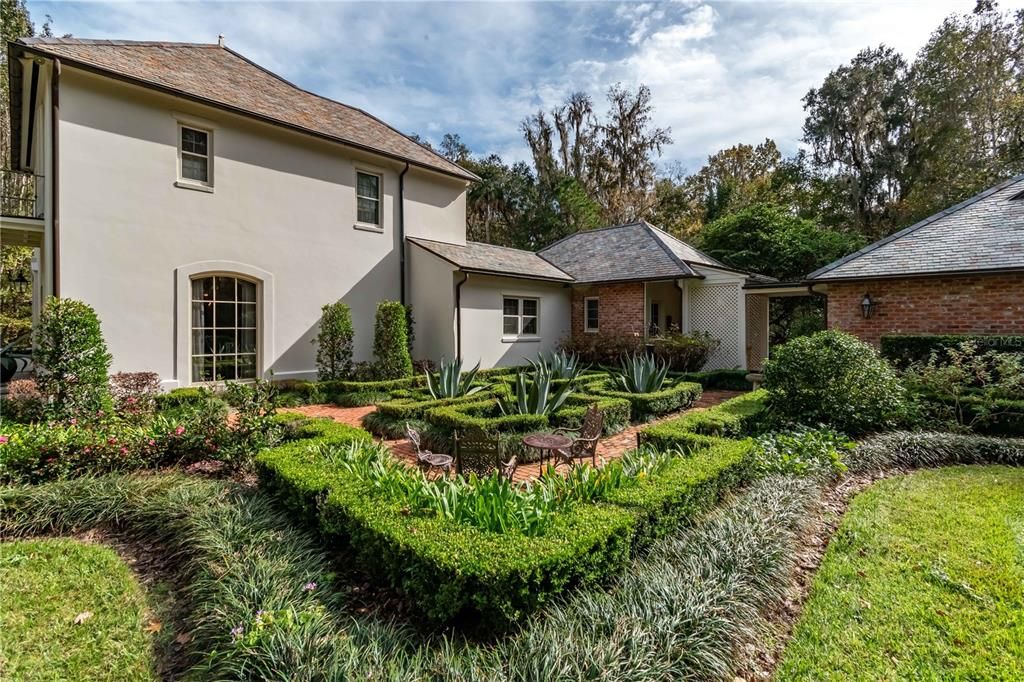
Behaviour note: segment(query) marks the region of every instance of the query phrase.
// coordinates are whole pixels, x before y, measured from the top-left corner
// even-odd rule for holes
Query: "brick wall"
[[[599,330],[602,335],[631,335],[635,332],[643,334],[645,326],[645,303],[643,283],[623,283],[574,288],[572,298],[572,311],[571,334],[575,337],[584,333],[584,298],[594,296],[599,297]]]
[[[897,333],[994,334],[1024,334],[1024,273],[1000,275],[882,280],[830,284],[828,292],[828,323],[830,327],[842,329],[876,345],[883,334]],[[870,319],[863,319],[861,301],[867,292],[877,304]]]

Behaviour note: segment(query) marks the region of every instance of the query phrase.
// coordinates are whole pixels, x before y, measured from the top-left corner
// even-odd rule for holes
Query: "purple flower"
[[[311,581],[303,585],[302,590],[305,592],[311,592],[317,588],[317,583]]]
[[[244,633],[244,629],[241,624],[240,624],[231,629],[230,633],[233,639],[236,640],[240,639]]]

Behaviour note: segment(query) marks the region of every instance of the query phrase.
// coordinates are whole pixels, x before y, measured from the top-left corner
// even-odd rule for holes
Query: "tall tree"
[[[803,129],[803,139],[810,147],[812,160],[819,171],[829,176],[835,192],[843,196],[851,209],[858,228],[866,234],[878,236],[891,230],[896,219],[895,210],[911,190],[912,178],[908,172],[908,158],[912,147],[911,124],[911,102],[907,63],[901,55],[888,46],[864,49],[849,63],[830,73],[819,88],[811,89],[803,100],[807,114]]]
[[[947,17],[919,53],[911,71],[912,92],[916,107],[914,172],[917,177],[908,199],[910,217],[923,217],[972,195],[1001,179],[1024,171],[1024,11],[1014,15],[998,12],[995,3],[982,1],[972,14]]]

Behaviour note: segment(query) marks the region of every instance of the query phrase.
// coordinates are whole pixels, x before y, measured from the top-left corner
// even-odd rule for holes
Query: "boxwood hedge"
[[[630,420],[641,421],[654,416],[658,416],[689,407],[701,396],[702,388],[697,382],[677,381],[660,391],[649,393],[634,393],[618,390],[610,379],[591,383],[586,387],[589,393],[627,400],[630,404]]]
[[[288,509],[310,523],[316,524],[329,540],[350,547],[360,567],[404,595],[432,621],[456,621],[487,631],[502,631],[573,587],[600,582],[621,571],[639,548],[709,506],[746,476],[750,442],[706,438],[708,443],[673,462],[667,470],[609,494],[602,502],[576,505],[561,513],[541,537],[528,537],[517,533],[495,534],[437,517],[417,516],[375,494],[317,456],[315,443],[369,440],[369,433],[334,423],[315,421],[306,426],[308,439],[292,441],[257,455],[257,468],[265,488],[277,495]],[[454,411],[453,405],[436,410]]]
[[[696,445],[707,444],[706,436],[719,437],[736,437],[744,434],[765,407],[767,392],[762,389],[744,394],[707,409],[688,412],[678,418],[662,422],[642,429],[638,436],[638,442],[650,444],[660,449],[678,447],[688,450]]]

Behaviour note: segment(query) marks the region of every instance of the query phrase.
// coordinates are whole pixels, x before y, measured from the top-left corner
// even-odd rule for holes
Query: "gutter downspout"
[[[680,313],[679,325],[678,325],[680,333],[685,333],[685,331],[688,326],[685,322],[687,302],[687,293],[684,286],[681,284],[681,280],[677,278],[674,283],[680,294],[680,306],[679,315]]]
[[[399,246],[400,266],[400,301],[403,306],[406,304],[406,254],[405,231],[404,190],[405,182],[404,178],[410,167],[410,163],[405,161],[405,166],[399,176],[399,205],[398,234],[400,242]]]
[[[464,277],[455,287],[455,303],[456,325],[456,357],[460,362],[462,359],[462,327],[461,304],[461,287],[470,279],[470,274],[463,272]]]
[[[51,172],[52,176],[51,185],[52,190],[50,200],[51,205],[52,237],[52,259],[53,297],[60,297],[60,230],[59,197],[59,84],[61,69],[60,59],[54,58],[51,79]]]

